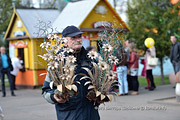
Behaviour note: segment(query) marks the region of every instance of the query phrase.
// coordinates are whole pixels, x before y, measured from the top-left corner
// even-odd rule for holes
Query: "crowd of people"
[[[124,43],[124,47],[116,53],[116,55],[121,62],[115,66],[114,66],[113,70],[117,72],[117,79],[120,84],[118,89],[118,94],[119,96],[128,95],[137,95],[139,94],[138,90],[139,92],[138,72],[139,64],[139,54],[137,49],[135,43],[130,40],[126,40]],[[156,55],[155,47],[153,46],[154,47],[146,48],[144,57],[143,58],[145,59],[141,59],[141,63],[145,66],[144,67],[142,71],[142,76],[146,76],[148,86],[146,87],[145,88],[151,91],[155,89],[156,87],[154,81],[154,79],[152,73],[152,69],[156,66],[151,66],[147,64],[148,56],[155,57]],[[117,92],[117,90],[113,90],[116,92]]]

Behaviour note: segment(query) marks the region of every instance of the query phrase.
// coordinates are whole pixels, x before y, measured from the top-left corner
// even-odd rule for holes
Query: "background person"
[[[152,69],[156,66],[149,66],[151,65],[146,64],[146,69],[147,79],[149,79],[151,84],[150,85],[149,91],[150,90],[151,91],[155,89],[156,87],[154,82],[154,78],[152,73]],[[146,50],[146,53],[145,58],[147,64],[149,62],[148,61],[148,57],[156,57],[156,50],[154,46],[152,47],[151,47]]]
[[[129,69],[128,64],[129,66],[128,60],[129,62],[129,54],[130,56],[129,49],[129,45],[133,42],[130,40],[126,40],[124,43],[125,51],[127,54],[127,64],[126,65],[128,69]],[[131,81],[129,73],[127,73],[128,89],[129,90],[133,90],[132,81]],[[129,71],[130,70],[128,70],[128,71]]]
[[[138,73],[139,61],[138,63],[139,59],[138,52],[137,53],[136,47],[134,43],[131,43],[129,46],[129,50],[130,54],[129,59],[129,64],[128,66],[130,70],[130,74],[128,75],[130,75],[130,79],[132,82],[132,87],[133,93],[132,91],[131,95],[137,95],[138,93],[139,86],[138,77]]]
[[[20,69],[24,68],[23,67],[20,62],[21,56],[17,55],[19,56],[12,58],[13,71],[9,72],[11,73],[12,81],[12,85],[14,90],[16,90],[15,81],[17,75]]]
[[[170,39],[172,43],[170,53],[170,58],[171,62],[173,65],[174,71],[176,75],[179,70],[180,72],[180,42],[177,42],[177,38],[175,36],[171,36]]]
[[[127,61],[127,53],[123,50],[125,49],[120,49],[122,50],[117,51],[116,55],[119,60],[120,61],[122,61],[118,64],[117,65],[116,69],[118,81],[120,83],[119,87],[119,91],[118,95],[120,96],[124,95],[128,95],[128,89],[127,74],[127,65],[126,67]]]
[[[146,70],[146,66],[147,62],[145,58],[145,54],[144,56],[141,60],[141,64],[143,64],[144,65],[141,73],[141,76],[145,76],[147,81],[147,87],[146,85],[145,89],[149,89],[151,85],[149,78],[147,77]],[[149,48],[145,47],[145,51]]]
[[[5,73],[7,76],[9,81],[10,91],[11,89],[11,94],[12,96],[16,96],[14,93],[13,87],[12,84],[12,80],[11,76],[10,71],[14,70],[13,69],[12,63],[10,58],[5,52],[5,47],[1,47],[0,63],[0,69],[1,77],[2,91],[2,97],[5,97],[6,96],[5,85]]]

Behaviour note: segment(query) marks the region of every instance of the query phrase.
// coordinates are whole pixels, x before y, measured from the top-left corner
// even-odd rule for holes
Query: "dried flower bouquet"
[[[111,101],[113,97],[113,96],[111,93],[111,91],[112,87],[117,86],[119,86],[119,84],[116,79],[115,81],[116,73],[117,72],[112,71],[112,66],[117,64],[121,62],[121,59],[119,59],[116,57],[119,50],[123,49],[121,41],[123,38],[122,36],[122,39],[119,39],[118,32],[117,34],[115,30],[110,33],[106,31],[103,32],[101,37],[102,47],[100,47],[100,55],[98,55],[98,53],[94,51],[90,51],[88,54],[89,58],[96,60],[97,60],[97,63],[93,62],[92,62],[95,73],[96,74],[92,74],[91,71],[86,68],[82,68],[85,69],[88,73],[90,77],[91,81],[92,82],[86,82],[85,85],[89,84],[91,85],[87,88],[90,90],[87,95],[87,97],[89,100],[93,100],[98,104],[105,102]]]
[[[118,59],[114,56],[112,54],[113,47],[109,44],[104,44],[102,48],[103,48],[104,52],[103,50],[104,54],[102,56],[98,56],[98,53],[94,51],[90,51],[88,54],[88,56],[92,59],[98,59],[98,63],[92,62],[94,71],[95,71],[93,75],[90,70],[86,68],[82,68],[87,71],[90,77],[88,77],[92,80],[87,82],[86,81],[85,85],[90,84],[92,84],[87,88],[90,90],[87,95],[87,98],[91,100],[93,100],[98,103],[111,101],[112,99],[112,95],[110,95],[109,91],[112,86],[112,84],[116,82],[115,78],[116,76],[115,72],[111,70],[112,66],[112,64],[116,64],[118,63]]]
[[[76,66],[74,63],[76,62],[76,58],[72,55],[67,56],[67,53],[73,52],[73,50],[68,48],[61,49],[63,48],[60,47],[60,43],[64,44],[67,40],[63,38],[59,38],[56,34],[50,34],[46,37],[55,43],[52,45],[51,46],[50,42],[45,42],[40,45],[41,48],[46,50],[47,53],[42,55],[37,55],[47,62],[48,67],[47,70],[49,74],[51,77],[52,81],[50,84],[50,88],[53,89],[53,85],[54,83],[57,87],[57,88],[54,93],[59,97],[61,97],[64,99],[68,99],[69,97],[77,95],[78,91],[77,92],[77,87],[74,82],[75,77],[77,77],[74,74],[74,70]]]

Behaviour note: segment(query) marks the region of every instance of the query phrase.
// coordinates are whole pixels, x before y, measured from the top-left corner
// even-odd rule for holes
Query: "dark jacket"
[[[9,55],[6,54],[7,58],[8,58],[8,62],[9,66],[8,69],[9,67],[12,72],[13,69],[12,62],[9,56]],[[0,70],[1,72],[3,68],[2,64],[2,61],[1,54],[0,55]]]
[[[117,53],[115,53],[119,61],[120,62],[116,65],[118,66],[123,66],[127,65],[127,62],[128,58],[127,54],[123,48],[117,51],[115,52]]]
[[[180,42],[176,42],[176,43],[171,45],[170,58],[170,59],[172,63],[176,62],[180,62]]]
[[[42,88],[43,95],[46,100],[51,103],[55,104],[57,116],[58,120],[98,120],[100,119],[99,114],[97,109],[95,109],[94,103],[89,101],[86,97],[88,90],[88,86],[84,86],[85,82],[89,80],[88,79],[84,79],[80,81],[80,77],[84,77],[78,73],[81,73],[86,74],[86,71],[83,70],[82,67],[87,67],[91,70],[92,68],[90,59],[87,56],[87,51],[82,47],[81,52],[75,55],[77,59],[77,66],[75,70],[75,74],[77,74],[77,76],[74,81],[78,81],[82,84],[79,84],[75,83],[78,89],[78,93],[79,92],[77,96],[70,97],[68,101],[64,103],[57,103],[53,97],[54,91],[57,88],[53,89],[50,89],[49,83],[51,82],[51,79],[47,73],[47,75],[44,84]]]

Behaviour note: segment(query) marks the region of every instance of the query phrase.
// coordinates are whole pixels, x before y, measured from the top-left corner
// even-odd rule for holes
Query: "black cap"
[[[84,32],[82,32],[76,27],[72,25],[73,26],[67,26],[62,32],[62,37],[72,37],[80,34],[84,34]]]

